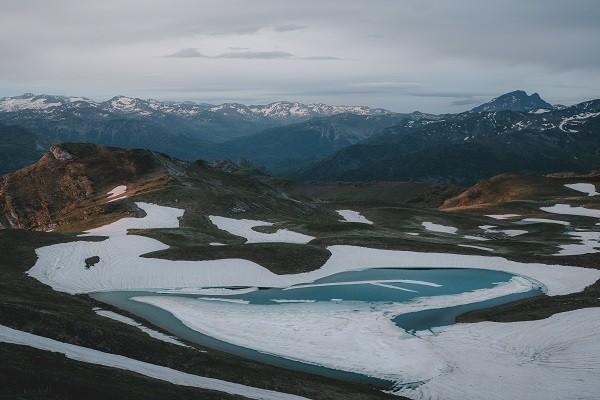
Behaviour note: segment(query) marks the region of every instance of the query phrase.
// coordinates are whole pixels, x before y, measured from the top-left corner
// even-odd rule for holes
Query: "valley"
[[[529,392],[521,377],[539,376],[556,383],[547,389],[573,391],[571,379],[590,383],[577,388],[584,398],[594,392],[593,377],[599,367],[593,361],[570,375],[560,375],[552,365],[554,359],[577,362],[577,351],[597,352],[596,342],[583,338],[579,332],[596,333],[600,266],[596,258],[599,197],[594,194],[598,175],[567,174],[542,177],[501,175],[462,191],[451,185],[416,183],[293,183],[230,163],[181,161],[152,151],[119,149],[87,144],[56,145],[33,166],[4,177],[1,199],[4,226],[28,228],[0,230],[3,278],[2,326],[196,375],[314,399],[353,398],[480,398],[485,387],[511,385],[511,398],[546,398],[548,391]],[[523,370],[494,383],[476,374],[470,361],[457,357],[460,346],[477,347],[477,361],[507,368],[521,363]],[[518,361],[521,354],[545,351],[560,342],[566,353],[547,353],[549,364]],[[542,327],[551,334],[543,345],[526,334]],[[509,338],[505,350],[497,349],[497,334]],[[497,327],[486,321],[515,321]],[[8,350],[24,360],[20,347]],[[43,213],[31,213],[40,204],[44,204]],[[135,381],[122,385],[134,391]],[[451,374],[447,365],[461,366]],[[197,386],[196,390],[212,390],[210,386]],[[577,332],[564,330],[578,325]]]

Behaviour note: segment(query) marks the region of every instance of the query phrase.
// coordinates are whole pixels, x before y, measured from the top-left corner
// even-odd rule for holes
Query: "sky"
[[[80,96],[101,100],[120,95],[167,100],[187,100],[210,103],[237,102],[256,105],[281,100],[383,107],[394,111],[453,112],[465,110],[515,88],[538,93],[550,103],[571,104],[600,97],[600,0],[358,0],[305,0],[299,1],[271,0],[67,1],[0,0],[0,97],[28,92]]]

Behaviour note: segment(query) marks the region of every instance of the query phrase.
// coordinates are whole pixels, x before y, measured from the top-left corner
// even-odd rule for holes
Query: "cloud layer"
[[[293,3],[268,0],[249,2],[242,0],[147,0],[88,2],[65,0],[47,1],[24,0],[5,4],[0,15],[0,48],[3,58],[0,68],[0,96],[30,91],[82,95],[103,98],[119,93],[145,97],[217,102],[236,101],[256,103],[282,99],[380,106],[399,111],[421,110],[432,112],[458,111],[507,91],[517,89],[536,91],[552,102],[569,104],[600,95],[600,3],[596,0],[454,0],[381,0],[377,2],[320,0]]]

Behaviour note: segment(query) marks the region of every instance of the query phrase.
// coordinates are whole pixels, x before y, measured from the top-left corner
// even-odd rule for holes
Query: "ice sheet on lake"
[[[514,276],[510,281],[501,283],[494,287],[459,294],[417,298],[406,303],[320,302],[310,304],[246,305],[201,302],[191,298],[156,296],[136,297],[132,300],[159,307],[171,313],[188,327],[209,336],[240,346],[298,361],[316,364],[398,382],[427,381],[443,374],[450,366],[449,360],[439,356],[438,351],[426,340],[409,334],[394,324],[392,319],[401,314],[482,301],[508,294],[532,290],[532,281]]]

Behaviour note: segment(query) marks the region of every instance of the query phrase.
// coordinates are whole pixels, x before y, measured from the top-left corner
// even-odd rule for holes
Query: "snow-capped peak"
[[[297,102],[280,101],[262,105],[246,105],[238,103],[225,103],[218,105],[201,104],[190,102],[161,101],[152,99],[146,100],[138,98],[120,95],[103,102],[96,102],[85,97],[38,95],[29,93],[19,96],[0,98],[0,112],[17,112],[27,110],[49,114],[91,106],[99,109],[106,113],[135,114],[141,116],[162,116],[170,114],[191,118],[201,113],[212,113],[238,117],[244,119],[289,119],[296,120],[345,113],[364,115],[380,115],[391,114],[391,112],[383,109],[363,106],[329,105],[321,103],[305,104]]]

